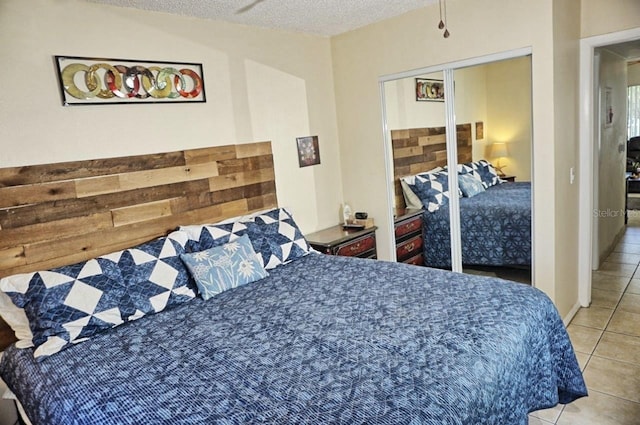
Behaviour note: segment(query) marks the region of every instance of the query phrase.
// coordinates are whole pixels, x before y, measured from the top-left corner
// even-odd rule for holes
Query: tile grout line
[[[621,400],[632,403],[640,405],[640,402],[632,400],[622,397],[611,394],[602,391],[594,390],[590,390],[596,393]]]
[[[613,317],[616,313],[625,294],[639,267],[640,263],[637,263],[634,270],[623,289],[620,296],[612,310],[613,310],[611,315],[606,322],[598,339],[590,355],[589,354],[583,370],[580,372],[584,375],[593,357],[597,357],[609,360],[616,360],[614,359],[609,359],[605,357],[595,355],[595,353],[610,324]],[[587,386],[587,391],[603,394],[607,396],[634,403],[640,404],[632,400],[630,400],[614,395],[591,389]],[[553,423],[557,425],[561,418],[567,405],[564,405],[561,410],[559,415]],[[592,329],[598,329],[586,326],[585,327]],[[626,364],[632,364],[634,363],[622,362]],[[576,326],[582,326],[581,324]]]
[[[611,316],[607,320],[605,324],[601,334],[598,339],[590,356],[585,365],[585,372],[587,367],[591,360],[591,358],[594,354],[604,335],[612,319],[616,313],[619,306],[626,291],[629,286],[632,279],[638,269],[638,264],[636,264],[636,268],[623,289],[622,295],[616,303],[612,310],[613,310]]]

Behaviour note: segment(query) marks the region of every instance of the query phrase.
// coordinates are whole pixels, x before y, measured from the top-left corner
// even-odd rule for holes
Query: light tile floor
[[[640,267],[640,217],[631,216],[626,231],[620,242],[599,269],[592,274],[592,303],[590,307],[580,309],[567,328],[589,391],[589,397],[583,398],[565,406],[559,405],[554,408],[531,413],[529,425],[640,425]]]

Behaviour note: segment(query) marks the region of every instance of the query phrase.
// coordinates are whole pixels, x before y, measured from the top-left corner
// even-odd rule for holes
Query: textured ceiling
[[[432,4],[436,4],[439,0],[86,0],[91,2],[195,17],[296,32],[301,32],[325,36],[330,36],[342,33]]]

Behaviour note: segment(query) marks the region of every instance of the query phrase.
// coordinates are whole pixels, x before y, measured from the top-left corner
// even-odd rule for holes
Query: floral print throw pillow
[[[180,256],[195,280],[202,298],[206,300],[226,290],[259,280],[269,275],[260,262],[247,235],[243,235],[231,242],[199,252],[184,254]]]

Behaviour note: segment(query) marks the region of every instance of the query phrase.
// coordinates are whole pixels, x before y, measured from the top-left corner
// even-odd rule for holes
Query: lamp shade
[[[508,153],[507,144],[502,142],[496,142],[498,143],[493,143],[491,146],[491,154],[493,158],[507,157]]]

